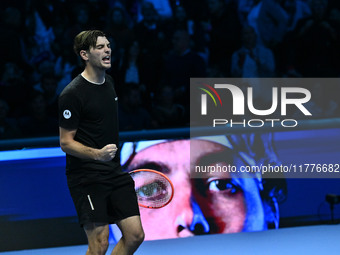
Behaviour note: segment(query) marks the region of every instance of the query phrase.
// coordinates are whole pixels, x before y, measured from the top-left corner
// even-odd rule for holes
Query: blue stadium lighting
[[[20,160],[27,159],[36,159],[45,158],[60,157],[65,156],[65,153],[59,148],[61,147],[55,147],[51,148],[47,148],[27,149],[18,150],[4,151],[0,151],[0,161]]]

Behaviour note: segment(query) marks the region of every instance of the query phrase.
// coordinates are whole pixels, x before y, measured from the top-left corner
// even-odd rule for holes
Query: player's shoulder
[[[78,75],[64,88],[60,95],[61,96],[68,94],[76,94],[76,91],[81,85],[83,81],[83,79],[81,75]]]

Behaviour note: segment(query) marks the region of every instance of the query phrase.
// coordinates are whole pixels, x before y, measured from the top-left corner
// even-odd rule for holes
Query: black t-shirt
[[[118,98],[115,91],[112,76],[106,75],[104,83],[99,85],[88,81],[79,74],[62,92],[59,97],[59,126],[69,130],[77,130],[76,134],[74,139],[86,146],[99,149],[108,144],[116,144],[118,147],[118,121],[117,112]],[[81,183],[104,181],[122,174],[120,165],[119,152],[118,150],[112,161],[105,162],[88,159],[82,159],[66,154],[66,171],[70,185],[75,185]]]

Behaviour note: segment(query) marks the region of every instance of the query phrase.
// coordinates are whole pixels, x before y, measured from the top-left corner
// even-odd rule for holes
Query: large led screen
[[[198,137],[194,139],[177,139],[147,140],[121,143],[121,161],[124,171],[130,171],[137,168],[149,168],[165,173],[173,183],[175,191],[173,199],[168,205],[160,209],[140,208],[143,226],[146,234],[146,240],[187,237],[194,235],[232,233],[246,231],[263,231],[269,229],[308,225],[337,223],[340,218],[340,206],[336,202],[340,193],[339,165],[340,145],[340,128],[327,128],[295,131],[275,132],[268,134],[243,134],[221,137]],[[67,186],[65,172],[65,154],[58,148],[40,148],[14,151],[0,151],[0,234],[1,238],[0,251],[80,244],[86,243],[86,236],[78,224],[75,210]],[[256,141],[263,146],[255,147],[261,150],[248,155],[250,163],[251,157],[262,157],[264,165],[269,163],[298,166],[306,164],[326,164],[333,167],[333,179],[321,174],[317,176],[303,175],[296,178],[279,173],[269,175],[256,173],[250,178],[244,178],[231,174],[210,174],[204,178],[195,176],[190,167],[190,147],[194,146],[200,153],[196,155],[196,161],[211,166],[221,167],[238,163],[240,152],[235,153],[235,147],[231,149],[229,143],[233,141],[242,144],[246,141]],[[111,225],[110,243],[116,242],[120,235],[116,227]]]

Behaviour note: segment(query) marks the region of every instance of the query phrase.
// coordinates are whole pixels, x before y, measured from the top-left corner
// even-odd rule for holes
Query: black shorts
[[[82,226],[87,223],[93,223],[91,222],[112,224],[123,219],[133,216],[140,215],[133,180],[129,174],[125,174],[114,178],[111,182],[107,181],[104,183],[95,183],[78,185],[73,187],[69,187],[72,198],[77,212],[80,225]]]

